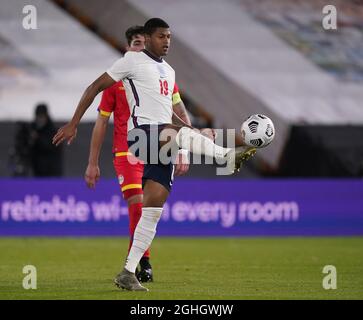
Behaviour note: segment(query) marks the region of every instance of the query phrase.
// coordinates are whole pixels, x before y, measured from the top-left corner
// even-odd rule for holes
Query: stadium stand
[[[141,24],[150,16],[161,16],[171,23],[173,35],[173,47],[167,59],[177,70],[177,81],[184,95],[198,106],[202,106],[213,118],[215,127],[239,128],[244,116],[254,113],[263,113],[273,118],[278,133],[273,146],[260,151],[256,163],[256,172],[274,175],[316,175],[315,171],[306,166],[304,173],[295,171],[305,166],[304,157],[294,157],[292,150],[297,150],[308,141],[320,141],[328,156],[333,157],[341,153],[341,145],[333,141],[343,141],[349,131],[349,144],[357,152],[349,154],[356,163],[360,162],[361,147],[359,129],[363,123],[363,111],[361,104],[363,93],[361,89],[362,61],[361,3],[357,1],[331,1],[339,10],[339,30],[326,32],[321,28],[321,1],[295,1],[293,5],[288,1],[250,1],[232,0],[223,2],[215,0],[183,1],[170,0],[165,6],[162,0],[107,1],[107,11],[103,2],[92,0],[56,0],[52,2],[41,0],[44,23],[48,21],[51,32],[48,38],[58,32],[58,43],[74,43],[85,43],[84,50],[62,55],[56,70],[52,70],[43,51],[31,49],[35,40],[47,50],[47,36],[32,36],[22,43],[16,41],[24,36],[10,31],[1,31],[2,46],[16,49],[6,50],[13,55],[20,55],[32,85],[31,92],[26,100],[20,96],[15,100],[17,108],[11,108],[4,98],[17,90],[8,90],[0,99],[0,106],[9,108],[5,114],[8,119],[23,119],[29,110],[29,102],[33,105],[34,87],[41,88],[45,80],[49,82],[48,94],[63,92],[50,102],[54,118],[59,121],[69,117],[80,92],[94,75],[103,71],[119,54],[104,44],[98,36],[114,44],[122,37],[122,31],[132,24]],[[311,139],[295,140],[295,131],[305,131]],[[14,7],[8,0],[8,9],[1,13],[10,21]],[[82,63],[76,73],[68,58],[74,62],[80,54]],[[339,173],[332,167],[332,176],[352,171],[346,168]],[[62,78],[61,84],[51,77],[58,72]],[[287,162],[293,162],[297,169],[288,171]],[[8,84],[16,78],[2,77],[2,81]],[[61,28],[62,19],[67,19],[67,30]],[[344,160],[344,153],[341,157],[344,165],[349,166],[350,159]],[[87,112],[88,119],[94,118],[95,113]],[[315,158],[319,167],[324,158]],[[83,57],[85,51],[96,56],[91,56]],[[76,16],[80,24],[69,16]],[[69,13],[63,12],[58,8],[65,8]],[[359,175],[360,169],[355,169],[355,175]],[[87,28],[99,36],[91,35]],[[61,50],[60,45],[51,50]],[[30,88],[19,87],[24,92]],[[348,130],[352,125],[358,130]],[[97,59],[101,54],[107,58]]]
[[[33,115],[33,107],[42,100],[50,105],[53,118],[58,121],[68,119],[75,105],[78,101],[80,93],[84,90],[91,80],[103,72],[106,67],[114,62],[120,56],[116,51],[98,39],[93,33],[89,32],[77,21],[57,8],[52,2],[44,0],[38,0],[31,2],[37,9],[38,30],[25,30],[22,26],[23,15],[22,10],[24,4],[20,1],[3,0],[1,4],[0,19],[0,42],[2,49],[0,54],[1,64],[1,74],[0,78],[1,88],[0,107],[1,111],[0,120],[30,120]],[[85,115],[85,119],[96,119],[96,112],[89,112]]]
[[[162,7],[162,1],[108,1],[109,9],[123,19],[110,19],[110,12],[97,14],[102,11],[97,1],[67,1],[90,17],[97,17],[98,27],[112,35],[120,28],[134,21],[142,21],[151,16],[159,15],[172,22],[173,37],[173,49],[167,59],[177,70],[178,82],[191,98],[199,104],[204,106],[214,117],[216,126],[238,128],[243,115],[253,113],[265,113],[274,119],[278,132],[273,148],[268,148],[260,153],[261,158],[275,173],[279,172],[280,160],[286,157],[283,153],[285,144],[289,137],[290,129],[295,125],[321,125],[324,132],[324,125],[336,125],[343,126],[347,124],[362,125],[363,111],[360,107],[363,94],[358,83],[359,75],[360,60],[353,60],[351,52],[363,52],[351,36],[350,41],[354,49],[346,49],[345,59],[353,62],[344,64],[350,71],[343,72],[337,77],[337,72],[318,62],[332,60],[339,55],[331,54],[330,60],[327,48],[315,44],[324,43],[329,39],[332,48],[345,47],[340,33],[333,34],[325,32],[317,24],[323,17],[317,9],[321,3],[310,6],[300,2],[290,5],[285,1],[271,1],[268,7],[256,1],[197,1],[185,1],[181,3],[177,1],[168,1],[168,5]],[[290,45],[299,41],[300,29],[307,30],[301,36],[308,47],[312,47],[310,55],[305,55],[296,50],[300,45]],[[344,26],[356,26],[360,19],[356,16],[354,22]],[[275,14],[264,15],[268,8],[276,8],[281,10],[269,10]],[[270,16],[275,19],[281,19],[281,24],[269,20]],[[303,21],[308,25],[313,22],[314,28],[304,26]],[[344,22],[353,19],[342,15]],[[290,13],[295,20],[295,25],[286,12]],[[342,1],[334,1],[338,5],[342,5]],[[348,11],[344,6],[344,14]]]

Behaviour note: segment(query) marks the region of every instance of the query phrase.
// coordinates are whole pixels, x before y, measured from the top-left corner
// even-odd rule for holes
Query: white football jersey
[[[116,61],[111,68],[106,71],[110,77],[117,81],[123,81],[130,110],[130,117],[128,123],[128,129],[129,131],[136,126],[147,124],[151,124],[172,123],[172,96],[175,83],[175,71],[168,63],[151,55],[148,51],[144,50],[140,52],[127,52],[124,57]]]

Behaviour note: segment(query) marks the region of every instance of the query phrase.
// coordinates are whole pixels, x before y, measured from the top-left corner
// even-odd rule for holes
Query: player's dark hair
[[[144,33],[150,35],[158,28],[169,28],[169,25],[163,20],[159,18],[151,18],[145,23],[144,28]]]
[[[144,28],[143,26],[135,25],[136,26],[132,26],[126,30],[125,35],[125,36],[127,40],[128,45],[130,46],[133,39],[136,35],[143,35],[144,33]]]

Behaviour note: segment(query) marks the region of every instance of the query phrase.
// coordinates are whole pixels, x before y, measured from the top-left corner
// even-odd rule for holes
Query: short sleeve
[[[101,100],[98,110],[101,115],[109,117],[114,110],[115,106],[115,93],[114,86],[111,86],[103,91]]]
[[[179,88],[176,82],[175,82],[174,86],[173,93],[174,94],[179,92]]]
[[[114,63],[107,71],[108,75],[114,80],[117,82],[125,78],[132,76],[133,69],[135,64],[135,59],[134,52],[127,52],[123,58],[121,58]]]
[[[172,96],[172,104],[175,105],[181,102],[182,101],[180,96],[179,89],[177,83],[175,83]]]

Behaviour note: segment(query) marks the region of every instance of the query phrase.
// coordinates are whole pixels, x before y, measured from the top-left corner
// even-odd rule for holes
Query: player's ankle
[[[124,272],[126,272],[128,274],[134,274],[136,273],[129,270],[125,267],[124,268]]]

